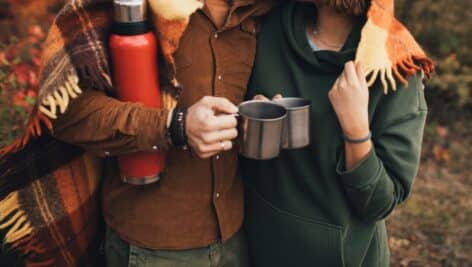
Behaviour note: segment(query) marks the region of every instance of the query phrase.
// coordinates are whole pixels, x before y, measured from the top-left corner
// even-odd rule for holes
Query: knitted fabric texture
[[[362,30],[361,37],[356,56],[356,62],[361,62],[364,72],[368,79],[368,85],[370,86],[379,79],[382,84],[386,94],[390,88],[392,90],[397,90],[397,81],[403,84],[407,84],[407,78],[420,70],[428,77],[434,70],[433,62],[429,59],[410,33],[394,16],[394,0],[372,0],[367,13],[367,21]]]

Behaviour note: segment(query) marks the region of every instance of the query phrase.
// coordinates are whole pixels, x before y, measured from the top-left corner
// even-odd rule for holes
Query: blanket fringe
[[[44,247],[37,238],[33,238],[34,233],[33,228],[28,220],[26,213],[20,208],[19,193],[17,192],[13,192],[0,201],[0,230],[6,231],[3,243],[8,245],[10,249],[18,251],[23,256],[26,258],[25,266],[54,266],[54,259],[45,259],[42,257],[37,257],[35,256],[44,254],[46,251]]]
[[[28,142],[33,138],[38,137],[42,135],[42,127],[44,126],[50,131],[52,131],[52,123],[50,119],[46,115],[39,111],[36,106],[33,110],[29,120],[26,127],[25,133],[14,141],[13,143],[1,149],[0,150],[0,159],[1,159],[8,154],[16,152],[20,150],[25,147]]]
[[[12,245],[22,239],[32,234],[32,228],[24,211],[20,207],[18,192],[13,192],[4,198],[5,199],[0,200],[0,230],[6,230],[6,234],[3,242]]]
[[[58,114],[58,109],[61,114],[65,112],[69,103],[71,99],[77,98],[82,92],[79,86],[79,79],[77,75],[71,74],[67,76],[67,77],[63,85],[49,95],[45,96],[43,100],[39,104],[39,111],[47,116],[52,119],[56,119]]]

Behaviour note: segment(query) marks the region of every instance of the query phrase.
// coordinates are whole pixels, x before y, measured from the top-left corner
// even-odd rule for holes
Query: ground
[[[442,266],[453,267],[472,266],[472,194],[471,164],[472,152],[470,148],[472,144],[470,121],[455,122],[449,129],[430,121],[425,131],[425,138],[423,148],[423,156],[412,194],[406,202],[397,208],[387,221],[392,260],[392,266]]]

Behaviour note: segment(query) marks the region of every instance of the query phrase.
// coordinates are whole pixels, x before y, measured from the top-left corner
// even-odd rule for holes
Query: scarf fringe
[[[434,64],[424,53],[419,51],[415,54],[411,53],[399,59],[391,59],[387,50],[387,43],[389,40],[388,32],[368,19],[362,30],[361,40],[359,44],[356,56],[356,61],[361,63],[366,77],[368,86],[371,87],[377,80],[381,80],[385,95],[391,88],[392,92],[397,90],[397,80],[402,84],[406,86],[408,82],[407,78],[421,71],[429,78],[434,71]]]
[[[408,77],[415,75],[418,71],[422,71],[428,79],[434,71],[434,65],[432,61],[426,57],[419,57],[411,56],[404,59],[395,64],[391,67],[387,67],[378,69],[373,69],[366,72],[367,82],[368,87],[371,87],[379,78],[384,88],[384,94],[388,94],[388,90],[390,87],[392,91],[397,91],[397,84],[396,80],[398,80],[402,85],[407,86],[408,84]]]

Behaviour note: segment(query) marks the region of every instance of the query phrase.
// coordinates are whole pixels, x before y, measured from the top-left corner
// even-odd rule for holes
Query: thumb
[[[263,95],[259,94],[257,96],[256,94],[253,98],[253,100],[256,100],[269,101],[269,99]]]
[[[207,101],[208,106],[213,110],[229,114],[233,114],[238,112],[238,108],[226,98],[218,97],[209,97]]]

